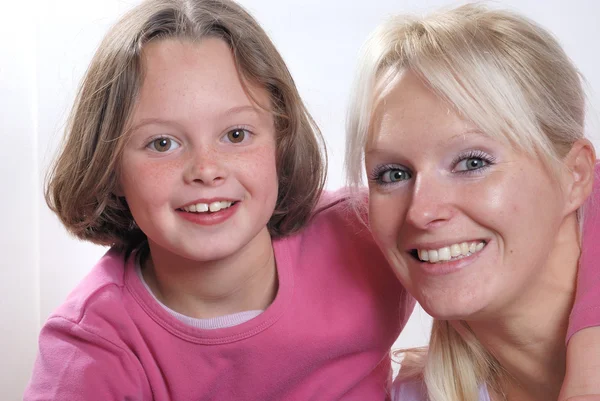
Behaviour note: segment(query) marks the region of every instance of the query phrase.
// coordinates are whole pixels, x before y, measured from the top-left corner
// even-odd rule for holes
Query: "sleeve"
[[[121,346],[83,328],[77,324],[61,317],[53,317],[44,325],[39,338],[39,352],[35,363],[32,377],[24,395],[24,401],[50,400],[57,401],[87,400],[120,401],[139,401],[152,399],[152,395],[145,392],[143,373],[133,354]]]
[[[600,326],[600,163],[596,163],[594,187],[590,197],[584,207],[583,235],[582,252],[578,274],[576,299],[570,317],[569,326],[567,336],[567,342],[575,332],[594,326]]]

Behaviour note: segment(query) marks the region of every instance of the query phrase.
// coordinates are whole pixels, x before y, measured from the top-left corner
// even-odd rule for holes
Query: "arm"
[[[24,396],[24,401],[45,400],[82,400],[120,400],[139,401],[152,399],[151,394],[144,393],[143,376],[132,354],[117,344],[85,329],[75,323],[60,317],[54,317],[49,320],[41,331],[39,341],[39,353],[34,366],[33,374]]]
[[[600,163],[596,163],[596,177],[593,190],[584,210],[584,224],[582,254],[580,260],[577,288],[576,301],[571,314],[567,339],[567,362],[566,373],[559,401],[600,401],[600,326],[600,282]],[[576,396],[586,396],[572,398]]]

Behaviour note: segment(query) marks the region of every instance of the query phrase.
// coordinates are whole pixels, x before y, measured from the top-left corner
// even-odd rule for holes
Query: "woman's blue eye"
[[[481,168],[485,167],[490,164],[488,161],[482,158],[476,157],[469,157],[459,161],[453,171],[470,171],[477,170]]]
[[[410,173],[404,170],[396,169],[390,169],[383,172],[380,176],[380,181],[384,183],[392,183],[406,180],[411,178]]]
[[[153,140],[146,146],[153,150],[162,153],[176,149],[180,146],[176,141],[170,138],[163,137]]]

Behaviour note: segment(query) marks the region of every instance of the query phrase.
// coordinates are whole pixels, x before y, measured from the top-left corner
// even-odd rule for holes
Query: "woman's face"
[[[497,312],[515,302],[535,283],[539,281],[549,254],[553,251],[558,231],[565,216],[566,200],[558,182],[537,158],[515,150],[506,142],[491,138],[460,117],[411,72],[406,72],[378,109],[366,153],[366,163],[370,192],[370,223],[375,237],[403,284],[432,316],[443,319],[461,319],[482,317],[491,312]]]

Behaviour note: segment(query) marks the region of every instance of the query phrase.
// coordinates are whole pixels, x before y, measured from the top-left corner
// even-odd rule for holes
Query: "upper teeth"
[[[186,206],[182,207],[183,210],[187,212],[208,212],[206,211],[215,212],[229,207],[234,203],[230,201],[217,201],[209,204],[205,203],[199,203]]]
[[[427,261],[431,263],[436,263],[442,261],[448,261],[454,258],[458,258],[471,255],[483,249],[485,245],[484,241],[479,242],[471,242],[469,243],[465,242],[448,246],[433,250],[418,249],[418,256],[421,261]]]

